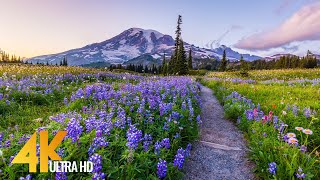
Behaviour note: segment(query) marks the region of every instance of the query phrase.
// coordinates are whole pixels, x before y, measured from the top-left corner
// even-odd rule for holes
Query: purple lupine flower
[[[174,136],[174,139],[176,139],[180,137],[180,133],[177,132]]]
[[[143,145],[144,150],[146,153],[149,149],[149,147],[152,143],[152,136],[149,134],[145,134],[144,138],[142,139],[144,140]]]
[[[91,172],[96,173],[97,173],[101,172],[102,168],[102,156],[96,153],[89,157],[89,162],[90,160],[93,164],[93,171]]]
[[[278,116],[273,116],[273,123],[276,124],[277,124],[279,119],[278,120]]]
[[[284,134],[283,139],[286,143],[287,142],[289,138],[287,137],[289,136],[285,135]]]
[[[31,180],[32,178],[33,177],[29,174],[25,177],[20,177],[19,180]]]
[[[165,138],[161,141],[161,145],[167,149],[171,148],[170,147],[170,139],[169,138]]]
[[[196,118],[197,123],[200,124],[202,123],[200,115],[199,114]]]
[[[161,143],[158,141],[157,141],[154,146],[155,150],[154,149],[155,154],[159,155],[160,154],[160,150],[162,147]]]
[[[300,166],[298,169],[298,173],[296,173],[296,177],[299,179],[304,179],[306,176],[305,172],[304,174],[302,169]]]
[[[265,131],[263,134],[264,137],[267,137],[267,133]]]
[[[135,126],[136,125],[131,125],[127,132],[127,145],[126,143],[127,147],[128,147],[132,149],[136,149],[138,146],[140,141],[143,140],[142,135],[142,131],[137,129]]]
[[[295,117],[296,116],[298,115],[298,106],[294,105],[292,107],[292,111]]]
[[[80,124],[80,123],[77,119],[73,118],[72,117],[68,123],[66,130],[67,130],[67,136],[65,136],[72,139],[72,142],[76,142],[78,140],[82,133],[83,129],[83,128]]]
[[[29,174],[26,176],[26,180],[31,180],[32,178],[31,174]]]
[[[9,148],[11,145],[11,141],[9,140],[8,139],[5,143],[4,147]]]
[[[110,143],[106,141],[105,137],[100,136],[96,136],[93,141],[91,145],[88,150],[88,154],[91,155],[94,153],[95,153],[96,150],[103,147],[107,147],[109,144]]]
[[[303,145],[300,147],[300,151],[304,153],[307,152],[307,146]]]
[[[164,159],[163,161],[160,157],[158,164],[157,162],[157,174],[160,180],[161,179],[162,179],[166,177],[167,173],[167,163]]]
[[[172,113],[172,117],[174,120],[178,120],[180,118],[180,114],[177,112],[173,111]]]
[[[131,117],[127,117],[127,124],[130,126],[132,124],[132,120]]]
[[[187,106],[186,108],[186,103],[187,102],[183,101],[181,107],[182,110],[186,110]]]
[[[106,176],[106,174],[101,172],[97,173],[94,173],[92,179],[93,180],[104,180]]]
[[[178,167],[178,169],[182,169],[185,158],[185,151],[181,148],[179,149],[178,150],[176,156],[175,154],[174,162],[174,166]]]
[[[31,137],[29,135],[23,134],[19,139],[18,144],[23,144]],[[1,139],[0,141],[1,143]]]
[[[120,128],[123,129],[125,128],[126,122],[126,114],[124,110],[121,106],[118,106],[118,111],[116,119],[116,122],[114,124],[115,126]]]
[[[249,120],[253,120],[254,119],[254,115],[253,110],[247,110],[245,111],[246,115],[246,119]]]
[[[310,118],[311,116],[311,112],[310,108],[304,108],[304,115],[306,118]]]
[[[39,156],[40,154],[40,144],[36,144],[36,155]]]
[[[9,163],[10,161],[9,166],[13,165],[12,164],[12,162],[16,155],[12,156],[10,156]]]
[[[65,172],[56,172],[55,175],[55,180],[68,180],[67,173]],[[61,171],[61,167],[59,166],[58,165],[58,170]]]
[[[64,157],[64,148],[59,148],[57,152],[57,153],[60,157]]]
[[[149,147],[151,143],[151,141],[144,141],[143,144],[143,148],[146,153],[149,149]]]
[[[277,168],[277,164],[274,162],[272,162],[268,164],[269,166],[269,168],[268,169],[271,174],[275,175],[276,173]]]
[[[2,142],[4,134],[3,132],[0,132],[0,142]]]
[[[162,129],[166,131],[169,131],[169,124],[166,122],[164,122],[164,125]]]
[[[66,97],[64,97],[64,103],[67,107],[68,105],[68,98]]]
[[[192,150],[192,145],[189,143],[186,148],[185,151],[185,156],[188,157],[190,156],[191,148]]]
[[[97,130],[96,133],[96,137],[102,137],[103,134],[101,130]]]

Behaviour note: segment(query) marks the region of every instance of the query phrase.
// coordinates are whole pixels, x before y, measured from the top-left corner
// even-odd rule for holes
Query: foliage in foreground
[[[256,164],[256,171],[258,175],[264,179],[320,179],[320,170],[319,152],[317,150],[319,147],[320,122],[316,111],[309,108],[298,108],[296,104],[288,106],[275,103],[271,106],[266,106],[266,104],[258,104],[265,99],[271,98],[271,94],[266,95],[265,93],[257,94],[257,89],[253,88],[244,87],[245,91],[254,101],[243,96],[235,91],[240,89],[240,87],[248,85],[247,83],[240,84],[229,82],[211,81],[204,83],[214,90],[215,94],[224,106],[226,116],[236,122],[240,128],[244,131],[249,142],[250,152],[250,157]],[[264,88],[259,90],[272,91],[271,87],[268,89]],[[254,95],[249,92],[256,92]]]
[[[182,174],[180,171],[191,150],[190,142],[198,136],[198,123],[200,122],[199,109],[200,98],[198,85],[189,78],[180,77],[156,78],[146,78],[139,76],[118,74],[111,74],[99,72],[69,74],[59,73],[55,75],[42,71],[35,67],[41,74],[18,76],[12,73],[4,73],[0,81],[2,85],[0,105],[2,113],[1,119],[0,138],[1,151],[0,174],[0,179],[16,179],[20,177],[40,179],[73,179],[81,177],[85,179],[119,179],[123,178],[136,179],[175,179],[180,178]],[[48,129],[50,141],[58,130],[68,130],[67,137],[57,150],[63,160],[72,161],[94,161],[94,173],[36,173],[28,175],[28,165],[10,164],[14,157],[34,132]],[[26,113],[15,112],[17,108]],[[23,72],[33,71],[25,68]],[[66,71],[73,68],[65,67]],[[48,68],[44,71],[53,71]],[[36,150],[39,154],[39,146]],[[58,68],[53,70],[59,72]]]

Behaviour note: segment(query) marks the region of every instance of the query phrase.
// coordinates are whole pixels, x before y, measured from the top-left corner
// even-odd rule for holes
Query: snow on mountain
[[[294,56],[295,56],[295,55],[287,53],[282,53],[284,54],[276,54],[271,56],[265,57],[264,56],[264,60],[269,61],[275,60],[279,60],[281,58],[279,57],[286,56],[291,56],[289,57]]]
[[[66,55],[69,65],[81,65],[99,62],[118,63],[123,63],[142,55],[147,54],[151,55],[154,59],[160,59],[165,52],[168,57],[173,53],[175,41],[171,36],[163,34],[154,30],[147,30],[139,28],[131,28],[114,37],[103,42],[91,44],[83,47],[56,54],[37,56],[26,60],[29,62],[38,63],[44,63],[48,62],[54,64],[59,63]],[[241,54],[225,46],[221,46],[215,49],[210,49],[202,48],[186,43],[185,44],[186,50],[192,49],[193,57],[198,58],[213,58],[220,59],[222,58],[223,50],[225,49],[227,54],[227,58],[232,61],[239,60],[241,55]],[[243,54],[244,59],[250,61],[260,59],[260,57],[247,54]]]

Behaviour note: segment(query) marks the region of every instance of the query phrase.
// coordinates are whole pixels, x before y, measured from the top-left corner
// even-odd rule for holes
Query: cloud
[[[320,3],[318,2],[304,6],[278,27],[275,28],[270,31],[266,31],[249,36],[244,38],[237,42],[234,46],[237,48],[251,50],[266,50],[287,45],[293,42],[299,42],[309,40],[320,40]]]
[[[289,51],[290,52],[297,52],[299,50],[299,46],[297,45],[285,45],[281,47],[281,48],[287,52]]]
[[[205,46],[208,48],[213,49],[216,47],[218,47],[221,45],[221,41],[225,38],[223,37],[226,37],[226,35],[233,31],[238,30],[243,28],[242,26],[238,25],[233,25],[221,35],[217,39],[207,43]]]

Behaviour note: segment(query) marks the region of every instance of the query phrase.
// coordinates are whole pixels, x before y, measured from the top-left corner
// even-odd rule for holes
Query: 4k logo
[[[67,133],[67,131],[59,131],[53,139],[49,145],[48,142],[48,131],[40,131],[39,136],[40,134],[40,172],[48,172],[48,158],[50,157],[51,160],[56,161],[60,161],[61,157],[55,152],[55,150],[59,145],[60,144]],[[29,172],[36,172],[37,170],[38,156],[37,158],[36,147],[37,133],[35,132],[20,151],[15,157],[12,162],[14,164],[29,164]]]

